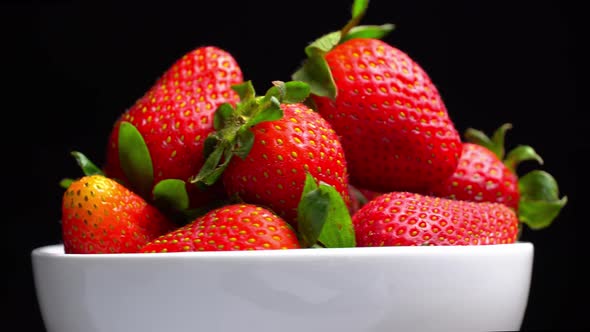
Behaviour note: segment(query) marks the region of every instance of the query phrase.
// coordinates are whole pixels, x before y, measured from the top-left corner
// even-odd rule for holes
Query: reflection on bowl
[[[33,272],[39,305],[48,332],[243,331],[337,331],[341,332],[388,331],[514,331],[520,328],[527,304],[532,270],[534,246],[530,243],[477,246],[446,246],[315,249],[171,253],[159,254],[120,254],[80,255],[64,254],[62,244],[36,248],[32,253]]]

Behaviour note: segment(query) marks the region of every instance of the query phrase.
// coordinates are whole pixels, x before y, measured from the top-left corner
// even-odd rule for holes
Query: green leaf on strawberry
[[[323,54],[319,53],[317,55],[313,55],[308,58],[300,69],[291,76],[295,80],[308,82],[310,85],[312,93],[321,96],[329,97],[333,99],[336,97],[337,91],[335,83],[331,74],[329,66],[324,58]]]
[[[308,96],[310,92],[310,88],[309,85],[300,81],[289,81],[291,82],[274,81],[272,87],[268,91],[264,98],[268,99],[273,96],[279,100],[284,103],[296,103],[304,101]]]
[[[345,35],[341,39],[339,43],[341,43],[351,39],[358,38],[365,38],[382,39],[395,29],[395,24],[384,24],[382,25],[365,25],[354,27]]]
[[[302,65],[292,76],[293,80],[306,82],[310,85],[312,94],[335,99],[337,94],[337,89],[330,69],[325,59],[325,54],[341,43],[354,38],[369,38],[380,39],[384,37],[394,30],[395,26],[393,24],[373,25],[358,25],[364,16],[368,7],[368,0],[354,0],[352,8],[351,18],[341,30],[329,33],[317,39],[305,48],[307,58]]]
[[[82,153],[77,151],[72,151],[71,154],[75,159],[80,167],[82,168],[84,175],[94,175],[96,174],[103,175],[103,171],[97,166],[88,158]]]
[[[122,170],[129,181],[131,187],[144,197],[150,197],[153,184],[153,168],[149,150],[141,134],[134,125],[128,122],[124,121],[120,124],[118,141],[119,151],[119,157]]]
[[[178,179],[165,179],[158,182],[154,187],[152,192],[153,204],[166,214],[172,220],[178,225],[184,225],[202,215],[213,209],[223,205],[227,202],[214,200],[205,204],[191,209],[190,202],[190,196],[187,190],[185,181]]]
[[[515,172],[518,164],[528,160],[534,160],[543,165],[543,160],[535,151],[531,146],[520,145],[506,154],[505,149],[505,136],[507,131],[512,128],[512,124],[508,123],[505,123],[494,132],[491,138],[481,131],[473,128],[468,128],[465,133],[465,137],[467,141],[478,144],[485,147],[494,153],[511,171]]]
[[[549,173],[539,170],[533,170],[519,179],[519,187],[521,194],[519,209],[519,219],[531,229],[536,230],[548,227],[560,212],[567,202],[567,195],[559,199],[559,191],[557,182]]]
[[[223,104],[216,111],[214,115],[214,132],[206,138],[204,152],[206,159],[204,164],[199,173],[189,179],[189,183],[194,183],[202,187],[210,186],[216,182],[227,167],[234,156],[245,158],[250,151],[254,142],[254,134],[250,131],[252,127],[262,122],[278,120],[284,116],[281,107],[281,103],[295,103],[304,101],[310,93],[310,88],[306,83],[295,81],[286,82],[274,81],[272,87],[268,89],[264,96],[257,96],[251,81],[246,82],[232,86],[241,98],[235,108],[229,104]]]
[[[298,208],[298,220],[300,240],[303,247],[312,247],[316,246],[328,248],[356,247],[354,230],[348,208],[341,196],[335,188],[325,183],[321,183],[317,184],[311,175],[307,172],[303,193]]]
[[[165,179],[156,184],[153,189],[153,196],[154,200],[159,206],[163,205],[180,211],[185,210],[189,208],[189,196],[186,190],[186,185],[185,181],[178,179]]]
[[[543,160],[532,147],[525,145],[519,145],[513,149],[508,152],[504,159],[504,163],[508,168],[514,172],[516,172],[516,169],[519,164],[524,161],[531,160],[537,161],[541,166],[544,162]]]
[[[186,189],[186,182],[180,179],[164,179],[153,185],[154,178],[152,160],[147,146],[141,134],[133,124],[124,121],[120,124],[118,141],[120,164],[128,181],[128,186],[146,199],[155,205],[171,214],[180,214],[182,217],[187,218],[190,201],[189,195]],[[219,113],[223,116],[223,111]]]
[[[464,136],[467,141],[483,146],[494,153],[500,160],[504,160],[505,150],[504,152],[505,140],[505,135],[507,131],[512,128],[512,124],[506,123],[499,127],[493,134],[492,138],[486,135],[483,131],[472,128],[468,128],[465,132]]]
[[[233,112],[233,108],[229,103],[225,103],[221,105],[220,105],[216,111],[214,118],[214,129],[218,130],[219,129],[225,127],[227,122],[231,120],[231,115]]]
[[[100,175],[104,175],[103,171],[97,166],[88,158],[82,153],[78,151],[72,151],[71,154],[75,159],[77,163],[80,167],[84,175],[88,176],[97,174]],[[60,181],[60,186],[65,189],[66,189],[76,180],[71,178],[65,178]]]

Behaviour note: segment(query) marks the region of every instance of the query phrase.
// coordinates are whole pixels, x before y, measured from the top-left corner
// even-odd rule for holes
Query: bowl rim
[[[325,248],[321,249],[305,248],[278,250],[225,251],[178,252],[156,253],[123,253],[101,254],[65,254],[63,243],[51,244],[38,247],[31,251],[32,258],[77,259],[89,260],[104,259],[112,260],[121,259],[158,259],[167,258],[171,259],[178,258],[232,258],[265,257],[336,257],[340,256],[345,257],[375,255],[400,256],[417,255],[461,255],[470,254],[487,255],[497,253],[510,253],[526,251],[534,252],[534,244],[529,241],[518,241],[514,243],[504,244],[445,246],[395,246],[373,247],[333,248]]]

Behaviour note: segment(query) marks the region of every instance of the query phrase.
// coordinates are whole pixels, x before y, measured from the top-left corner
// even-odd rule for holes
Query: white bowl
[[[534,246],[530,243],[521,242],[513,244],[470,246],[443,246],[319,249],[148,254],[116,254],[86,255],[64,254],[62,244],[42,247],[32,251],[33,272],[40,309],[48,332],[146,332],[251,331],[255,332],[326,331],[352,332],[381,331],[515,331],[520,329],[527,304],[532,270]]]

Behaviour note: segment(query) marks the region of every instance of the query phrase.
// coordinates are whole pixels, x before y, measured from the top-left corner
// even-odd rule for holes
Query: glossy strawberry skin
[[[446,180],[433,186],[428,190],[428,194],[443,197],[454,199],[481,202],[483,201],[501,203],[517,210],[520,197],[517,175],[508,168],[492,151],[478,144],[464,142],[463,145],[463,151],[457,168],[453,174]]]
[[[461,201],[406,192],[393,192],[379,196],[361,208],[353,217],[353,221],[358,246],[405,246],[428,245],[485,245],[514,243],[518,236],[518,220],[514,210],[502,204],[486,202],[479,202]]]
[[[154,185],[164,179],[180,179],[186,181],[198,172],[204,161],[203,151],[205,138],[213,131],[213,115],[219,105],[226,102],[234,104],[240,99],[230,87],[234,84],[241,83],[243,79],[241,70],[235,59],[227,52],[214,46],[204,46],[191,51],[178,60],[160,77],[154,86],[117,120],[110,135],[105,166],[105,172],[108,176],[127,181],[121,168],[119,159],[118,142],[119,126],[122,121],[127,121],[134,125],[142,135],[150,153],[154,170]],[[219,185],[207,193],[201,193],[194,185],[187,185],[187,190],[192,194],[191,205],[198,205],[223,192]]]
[[[265,208],[249,204],[233,204],[212,210],[183,227],[161,236],[142,247],[141,253],[185,252],[190,251],[226,251],[259,250],[293,249],[300,248],[295,232],[291,229],[288,223]]]
[[[66,254],[73,254],[137,253],[141,247],[155,238],[172,230],[176,226],[164,216],[154,207],[148,204],[145,200],[113,180],[100,175],[83,176],[72,183],[64,193],[62,201],[62,237]]]
[[[437,89],[425,71],[405,53],[382,41],[374,39],[351,39],[338,45],[325,56],[337,88],[337,96],[335,101],[323,96],[312,95],[318,110],[331,124],[341,139],[349,163],[350,182],[358,187],[380,192],[401,191],[416,191],[441,181],[452,174],[458,162],[461,150],[461,139],[450,118],[445,105]]]
[[[350,205],[350,196],[348,190],[348,174],[345,157],[338,137],[328,122],[315,111],[300,103],[281,105],[284,115],[282,119],[261,123],[252,128],[255,136],[254,145],[245,160],[235,157],[223,174],[223,183],[229,196],[237,195],[246,202],[263,205],[270,208],[296,228],[297,209],[304,186],[307,171],[318,181],[322,181],[333,186],[342,196],[346,204]]]

